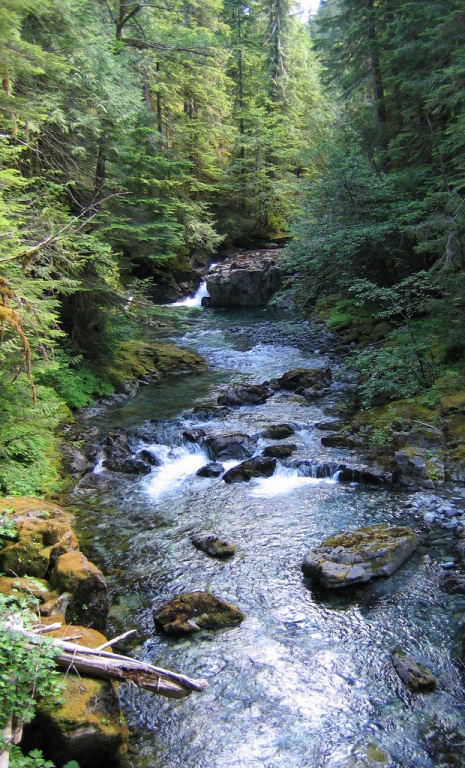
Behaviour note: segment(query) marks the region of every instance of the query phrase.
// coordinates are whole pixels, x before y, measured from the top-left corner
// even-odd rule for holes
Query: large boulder
[[[271,394],[270,390],[266,386],[260,385],[252,385],[241,383],[233,385],[218,397],[218,405],[232,406],[255,405],[264,403]]]
[[[284,373],[282,377],[278,379],[278,384],[284,389],[305,391],[312,388],[328,388],[332,379],[331,370],[328,368],[314,368],[310,369],[302,368],[297,368]]]
[[[232,459],[244,459],[253,455],[256,443],[255,439],[243,433],[230,433],[232,434],[216,435],[209,436],[204,439],[204,445],[210,457],[214,461]]]
[[[320,546],[308,552],[301,565],[304,574],[318,581],[326,588],[338,588],[367,582],[376,577],[389,576],[406,561],[418,545],[418,537],[413,530],[405,526],[390,526],[382,524],[336,534],[324,540]]]
[[[128,731],[119,703],[117,692],[117,684],[111,681],[75,675],[71,671],[64,679],[64,687],[60,701],[51,703],[44,700],[39,703],[35,717],[25,734],[25,746],[29,749],[34,747],[39,748],[59,766],[70,760],[76,760],[82,768],[92,768],[99,762],[103,765],[115,765],[120,756],[125,753]],[[79,626],[64,625],[50,634],[55,637],[78,636],[72,641],[94,649],[106,642],[105,636],[94,630]]]
[[[201,477],[214,478],[221,476],[220,475],[224,472],[224,468],[222,464],[218,462],[211,462],[199,469],[195,474]]]
[[[182,594],[154,613],[155,624],[158,629],[169,635],[179,635],[190,634],[205,629],[217,629],[231,626],[235,626],[243,621],[245,616],[237,607],[216,597],[212,593],[198,592]]]
[[[428,456],[425,449],[411,447],[403,450],[396,451],[395,455],[396,475],[396,479],[399,484],[411,490],[426,489],[435,489],[435,484],[432,478],[432,473],[434,476],[434,467],[429,461]]]
[[[42,578],[46,576],[50,568],[61,554],[78,549],[78,541],[71,527],[74,517],[56,505],[28,497],[8,497],[0,501],[0,511],[4,519],[9,520],[14,529],[10,539],[0,540],[0,571],[8,575],[23,576],[27,575]]]
[[[104,577],[100,570],[79,551],[75,551],[63,555],[58,558],[50,577],[51,584],[61,592],[67,592],[72,595],[67,611],[67,621],[81,622],[98,630],[104,630],[109,608],[109,602],[107,588]]]
[[[210,295],[210,307],[221,307],[258,306],[266,304],[282,283],[283,274],[279,264],[280,253],[276,250],[259,250],[246,252],[225,260],[209,271],[207,278],[207,288]]]
[[[295,431],[293,427],[289,424],[283,423],[285,424],[273,424],[268,426],[264,432],[264,436],[269,439],[278,440],[284,439],[293,435]]]
[[[256,477],[269,477],[273,475],[276,467],[276,458],[272,457],[258,456],[245,461],[227,471],[223,476],[223,480],[228,484],[240,482],[247,482]]]
[[[263,456],[268,457],[272,457],[278,459],[282,459],[287,458],[293,454],[297,450],[297,446],[294,444],[277,444],[275,445],[267,446],[263,451]]]

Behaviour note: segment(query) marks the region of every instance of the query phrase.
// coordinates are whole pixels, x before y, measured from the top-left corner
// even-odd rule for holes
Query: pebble
[[[431,524],[435,522],[437,519],[437,515],[433,512],[426,512],[424,515],[424,519],[427,524]]]

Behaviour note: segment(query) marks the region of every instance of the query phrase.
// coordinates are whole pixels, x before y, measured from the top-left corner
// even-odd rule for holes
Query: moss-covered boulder
[[[168,635],[180,635],[191,634],[202,629],[209,629],[213,630],[237,625],[245,619],[245,615],[235,606],[209,593],[203,592],[196,592],[182,594],[154,613],[155,627]]]
[[[213,557],[223,558],[233,556],[236,551],[235,545],[220,537],[214,534],[202,533],[198,533],[191,536],[191,541],[196,548]]]
[[[273,424],[268,426],[264,433],[264,436],[269,439],[277,440],[281,440],[291,436],[295,433],[295,431],[291,424],[282,423],[280,424]]]
[[[14,535],[8,540],[0,539],[0,570],[8,575],[23,576],[28,575],[43,579],[61,554],[78,549],[78,541],[71,527],[74,520],[74,516],[56,505],[28,497],[8,497],[0,500],[0,515],[14,526]]]
[[[61,592],[68,592],[72,596],[70,600],[66,615],[68,621],[81,622],[86,625],[101,630],[105,629],[109,606],[108,595],[105,580],[101,571],[80,552],[76,551],[67,553],[59,557],[51,574],[50,580],[52,585]]]
[[[427,669],[402,651],[396,651],[391,656],[393,666],[399,677],[407,688],[412,691],[433,691],[436,687],[436,680],[433,674]]]
[[[167,343],[157,343],[153,345],[154,362],[158,372],[164,375],[177,375],[185,373],[190,373],[202,371],[207,367],[207,363],[205,359],[193,351]]]
[[[34,747],[43,749],[45,754],[59,766],[72,759],[79,762],[80,768],[92,768],[99,762],[106,766],[116,764],[118,757],[125,753],[128,734],[127,727],[119,705],[116,684],[106,680],[78,676],[71,673],[65,677],[61,703],[39,702],[35,719],[26,731],[25,742],[28,748]],[[65,625],[50,634],[56,637],[74,637],[73,642],[94,648],[106,642],[105,636],[94,630],[83,627]]]
[[[429,457],[424,449],[411,447],[395,452],[396,478],[397,482],[410,490],[427,489],[431,490],[435,488],[435,484],[432,475],[443,481],[443,468],[439,476],[435,475],[435,465],[429,461]],[[440,468],[436,468],[438,473]]]
[[[278,459],[288,458],[290,456],[296,451],[297,447],[295,444],[278,444],[276,445],[268,446],[264,449],[263,454],[264,457],[270,457]]]
[[[406,561],[418,545],[418,537],[413,530],[405,526],[375,525],[333,535],[322,542],[320,546],[309,551],[300,566],[305,575],[318,581],[326,588],[339,588],[367,582],[376,577],[389,576]]]

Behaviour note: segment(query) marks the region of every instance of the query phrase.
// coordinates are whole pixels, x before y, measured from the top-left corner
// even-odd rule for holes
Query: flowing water
[[[373,523],[405,523],[424,533],[422,520],[404,510],[405,496],[380,489],[337,483],[337,477],[318,478],[302,475],[289,461],[279,464],[274,477],[229,486],[220,479],[198,477],[195,472],[210,460],[203,450],[183,437],[184,430],[199,427],[212,434],[240,432],[258,436],[257,453],[273,442],[260,436],[268,424],[291,423],[296,433],[286,441],[298,444],[295,456],[315,463],[357,460],[341,450],[321,448],[320,433],[314,426],[332,400],[310,404],[294,394],[279,392],[262,405],[236,408],[222,418],[212,418],[207,409],[193,414],[192,407],[216,402],[217,393],[230,381],[262,382],[295,367],[327,366],[329,359],[319,351],[303,351],[285,338],[295,339],[291,323],[275,322],[258,310],[244,313],[183,308],[189,329],[180,342],[204,355],[210,364],[207,372],[140,389],[133,399],[107,413],[99,423],[113,429],[130,428],[138,441],[161,462],[142,478],[109,472],[99,463],[94,473],[79,483],[69,502],[77,514],[83,549],[104,570],[112,593],[111,634],[138,627],[139,644],[132,653],[159,665],[208,681],[206,691],[177,702],[122,685],[121,700],[132,733],[126,768],[305,768],[384,765],[424,768],[465,766],[464,699],[457,660],[459,620],[465,606],[465,596],[451,596],[440,590],[438,569],[425,556],[425,545],[390,578],[344,593],[321,592],[303,579],[299,565],[306,550],[334,532]],[[186,639],[172,639],[155,633],[152,611],[182,592],[206,590],[239,606],[248,618],[238,627],[213,633],[202,631]],[[390,652],[400,647],[434,672],[439,683],[435,693],[410,695],[401,684],[390,662]],[[223,562],[194,549],[189,537],[200,530],[215,533],[237,544],[237,555]],[[362,762],[368,744],[376,744],[391,757],[386,762]],[[266,343],[266,328],[274,343]]]

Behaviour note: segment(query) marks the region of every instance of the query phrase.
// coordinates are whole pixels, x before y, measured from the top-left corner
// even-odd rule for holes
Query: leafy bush
[[[0,711],[0,752],[7,749],[11,758],[11,768],[53,768],[53,764],[44,760],[40,752],[35,750],[28,756],[24,756],[19,748],[10,743],[7,734],[9,729],[18,729],[33,719],[36,698],[52,698],[55,702],[61,691],[60,675],[55,668],[56,651],[48,638],[39,635],[26,641],[22,633],[12,628],[16,626],[30,628],[36,617],[29,609],[31,598],[13,597],[0,594],[0,625],[2,630],[0,634],[0,697],[2,701],[2,707]]]

